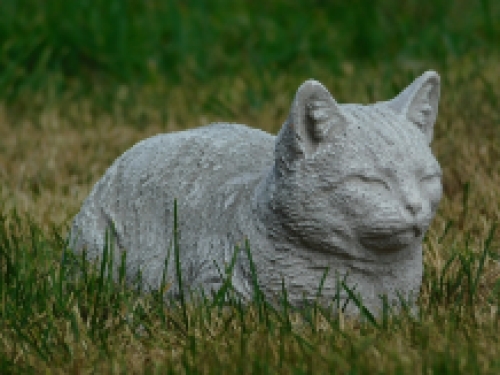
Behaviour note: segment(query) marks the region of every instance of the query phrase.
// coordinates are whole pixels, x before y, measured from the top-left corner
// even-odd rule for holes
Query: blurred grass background
[[[319,69],[338,76],[346,62],[362,66],[370,66],[384,64],[409,66],[424,61],[442,69],[453,59],[469,54],[498,54],[500,50],[500,2],[490,0],[437,0],[432,2],[387,0],[378,2],[365,0],[337,1],[306,0],[294,2],[279,0],[269,1],[179,0],[77,0],[73,1],[51,0],[3,0],[0,4],[0,94],[6,99],[16,99],[25,91],[46,90],[49,85],[59,92],[76,86],[86,91],[118,84],[148,84],[161,80],[173,85],[194,82],[201,84],[217,81],[222,77],[256,74],[309,76]]]
[[[497,374],[500,370],[498,332],[500,312],[499,250],[500,236],[492,230],[500,220],[500,2],[492,0],[380,1],[305,1],[98,0],[0,0],[0,373],[165,373],[173,368],[188,373],[353,373]],[[438,70],[442,78],[442,95],[432,148],[443,168],[444,197],[424,243],[425,274],[420,301],[422,315],[416,320],[395,318],[376,327],[347,321],[310,322],[296,331],[313,347],[306,350],[290,333],[290,320],[269,313],[263,322],[255,309],[227,314],[215,309],[190,311],[191,331],[184,331],[178,311],[167,311],[162,304],[132,295],[132,291],[94,277],[87,284],[67,284],[59,261],[69,223],[92,187],[115,158],[134,143],[156,133],[195,127],[219,120],[243,123],[275,133],[284,121],[297,88],[307,77],[321,80],[339,102],[367,103],[392,98],[426,69]]]

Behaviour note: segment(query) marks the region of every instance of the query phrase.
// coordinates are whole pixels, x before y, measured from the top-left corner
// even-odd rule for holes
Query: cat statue
[[[322,280],[321,303],[340,302],[346,314],[359,314],[353,295],[370,311],[379,313],[383,301],[395,304],[403,300],[412,305],[419,293],[422,279],[422,242],[442,195],[441,169],[430,148],[440,93],[440,78],[436,72],[427,71],[393,99],[369,105],[338,104],[322,84],[314,80],[307,80],[298,88],[288,117],[277,136],[238,124],[214,124],[196,129],[154,136],[138,143],[119,157],[96,184],[72,223],[68,246],[78,254],[85,249],[88,259],[101,258],[108,237],[114,244],[114,259],[120,259],[121,252],[126,250],[126,275],[130,282],[140,271],[143,283],[149,288],[160,288],[164,271],[172,283],[166,297],[178,297],[179,289],[173,250],[174,199],[178,208],[178,247],[183,291],[203,290],[208,296],[221,287],[236,248],[248,243],[255,273],[251,273],[248,251],[238,251],[232,271],[232,283],[235,292],[245,299],[253,298],[253,275],[257,275],[261,291],[271,302],[280,297],[285,286],[291,306],[300,306],[315,299]]]

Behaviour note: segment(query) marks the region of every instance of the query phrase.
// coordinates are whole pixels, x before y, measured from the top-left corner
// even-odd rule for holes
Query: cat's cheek
[[[370,202],[370,195],[364,192],[360,191],[353,190],[349,190],[344,192],[338,201],[338,206],[336,207],[341,207],[345,215],[350,218],[355,219],[363,218],[369,215],[376,208],[367,202]]]
[[[434,201],[438,201],[441,199],[442,193],[442,185],[441,180],[436,178],[437,179],[432,179],[425,182],[421,184],[421,189],[426,192],[430,199]]]
[[[352,209],[356,211],[361,215],[366,215],[366,214],[386,207],[388,202],[392,201],[393,197],[388,189],[384,186],[380,184],[369,184],[365,183],[359,184],[352,184],[351,182],[350,186],[344,188],[342,192],[339,191],[343,198],[343,202]]]

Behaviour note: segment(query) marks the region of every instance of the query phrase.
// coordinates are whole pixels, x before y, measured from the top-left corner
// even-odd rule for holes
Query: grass
[[[0,2],[0,352],[0,373],[223,373],[460,374],[496,374],[500,372],[498,332],[500,305],[499,257],[500,241],[500,76],[498,43],[500,8],[498,2],[484,0],[428,3],[385,1],[375,7],[359,0],[348,3],[305,1],[293,6],[281,1],[266,3],[235,1],[228,8],[225,2],[95,1],[6,1]],[[125,285],[123,272],[115,283],[105,269],[125,260],[107,258],[99,265],[76,259],[82,270],[77,275],[61,262],[69,222],[96,181],[118,155],[139,140],[156,133],[184,129],[219,120],[239,122],[276,133],[287,115],[294,92],[306,77],[321,79],[339,102],[371,102],[392,97],[426,69],[437,69],[442,77],[442,97],[432,148],[443,168],[444,197],[424,243],[424,277],[417,316],[386,314],[357,321],[329,315],[317,305],[299,312],[286,305],[276,311],[260,294],[247,307],[232,298],[229,280],[212,301],[164,303],[162,294],[172,280],[166,277],[164,287],[149,294],[139,294],[140,285]],[[258,290],[258,275],[254,275],[254,288]],[[251,243],[238,251],[251,251]]]

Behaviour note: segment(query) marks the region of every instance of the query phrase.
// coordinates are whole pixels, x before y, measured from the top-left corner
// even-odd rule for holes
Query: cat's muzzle
[[[408,227],[387,231],[389,230],[370,231],[361,234],[359,238],[361,245],[367,249],[379,251],[396,251],[401,250],[409,246],[422,241],[423,229],[421,226],[413,225]]]

